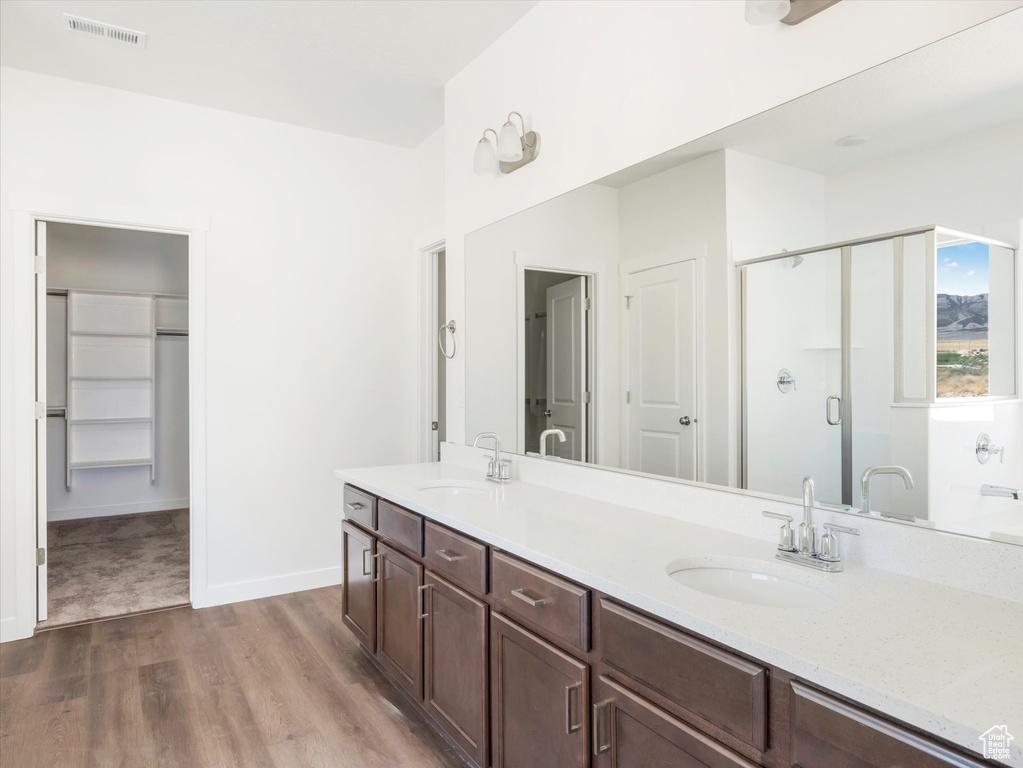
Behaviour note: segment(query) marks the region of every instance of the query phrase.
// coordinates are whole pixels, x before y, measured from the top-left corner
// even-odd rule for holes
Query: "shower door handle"
[[[826,418],[828,425],[837,426],[841,424],[841,397],[832,395],[827,397],[826,404]],[[836,421],[831,418],[832,410],[831,405],[832,401],[836,401],[839,406],[838,417]]]

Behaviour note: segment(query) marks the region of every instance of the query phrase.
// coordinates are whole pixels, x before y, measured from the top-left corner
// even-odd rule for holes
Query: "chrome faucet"
[[[550,436],[558,436],[559,442],[563,443],[566,441],[566,437],[563,431],[559,429],[546,429],[541,434],[539,440],[539,454],[541,458],[547,458],[547,438]]]
[[[803,520],[798,529],[798,550],[801,555],[812,556],[817,553],[816,527],[812,522],[812,512],[814,505],[814,483],[812,477],[808,475],[802,480],[802,498]]]
[[[486,474],[486,479],[503,484],[510,481],[510,473],[511,461],[507,459],[502,459],[500,449],[500,436],[493,432],[483,432],[476,435],[473,444],[473,448],[478,447],[479,440],[489,438],[494,440],[494,457],[488,461],[488,466]]]
[[[1004,497],[1019,500],[1019,489],[1005,486],[1001,486],[989,484],[983,484],[981,487],[981,493],[983,496]]]
[[[803,478],[802,493],[803,522],[798,525],[798,540],[791,526],[793,520],[791,516],[774,512],[764,511],[763,516],[784,521],[781,531],[775,558],[829,572],[838,572],[843,571],[836,532],[859,536],[858,529],[831,523],[824,523],[825,534],[821,537],[819,551],[817,546],[816,527],[812,521],[812,513],[814,505],[814,484],[810,475]]]
[[[908,470],[903,467],[896,465],[879,465],[868,467],[863,473],[861,479],[861,514],[869,514],[871,503],[870,485],[873,477],[880,474],[895,474],[901,476],[904,482],[906,489],[910,490],[914,488],[914,483],[911,475]]]

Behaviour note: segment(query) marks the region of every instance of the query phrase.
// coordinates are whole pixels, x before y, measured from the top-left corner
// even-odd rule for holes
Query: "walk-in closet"
[[[39,607],[43,626],[57,626],[167,608],[189,602],[188,241],[186,236],[47,221],[39,236],[45,238],[46,416],[46,600]]]

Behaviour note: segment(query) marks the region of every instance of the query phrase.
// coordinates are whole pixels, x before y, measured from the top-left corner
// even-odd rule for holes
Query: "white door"
[[[696,261],[689,260],[630,274],[627,279],[628,311],[627,460],[629,469],[666,476],[695,480],[697,476],[696,359]]]
[[[36,222],[36,239],[35,252],[37,265],[35,279],[36,298],[36,376],[35,397],[37,404],[36,421],[36,480],[37,552],[41,550],[44,554],[43,558],[37,559],[37,618],[41,622],[47,618],[47,500],[47,467],[46,463],[47,447],[47,423],[46,410],[47,388],[46,366],[47,354],[47,331],[46,256],[46,222]]]
[[[586,277],[580,276],[547,289],[547,376],[548,428],[562,429],[566,437],[565,443],[552,439],[548,445],[551,454],[579,461],[587,461],[587,443],[586,382],[587,376]]]

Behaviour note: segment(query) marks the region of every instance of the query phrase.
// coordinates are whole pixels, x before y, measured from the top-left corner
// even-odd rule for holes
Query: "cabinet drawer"
[[[492,557],[491,578],[495,604],[505,612],[583,651],[589,651],[589,591],[572,583],[503,553],[494,551]]]
[[[418,557],[423,555],[423,531],[424,519],[419,515],[394,505],[383,499],[379,499],[377,507],[377,531],[381,537],[390,541],[409,553]]]
[[[431,569],[463,587],[479,594],[487,594],[487,546],[430,521],[425,524],[425,559]]]
[[[351,486],[346,484],[344,488],[344,513],[345,517],[371,530],[375,530],[377,523],[377,502],[375,497]]]
[[[600,676],[594,691],[593,720],[593,751],[595,768],[648,768],[652,766],[684,766],[688,768],[756,768],[754,764],[649,703],[606,677]]]
[[[656,694],[695,714],[709,723],[761,751],[766,748],[766,703],[767,669],[602,598],[599,607],[599,652],[603,661]]]
[[[991,763],[968,757],[940,744],[801,684],[793,681],[791,703],[791,765],[795,768],[826,768],[832,766],[847,766],[851,768],[951,768],[980,768]]]

